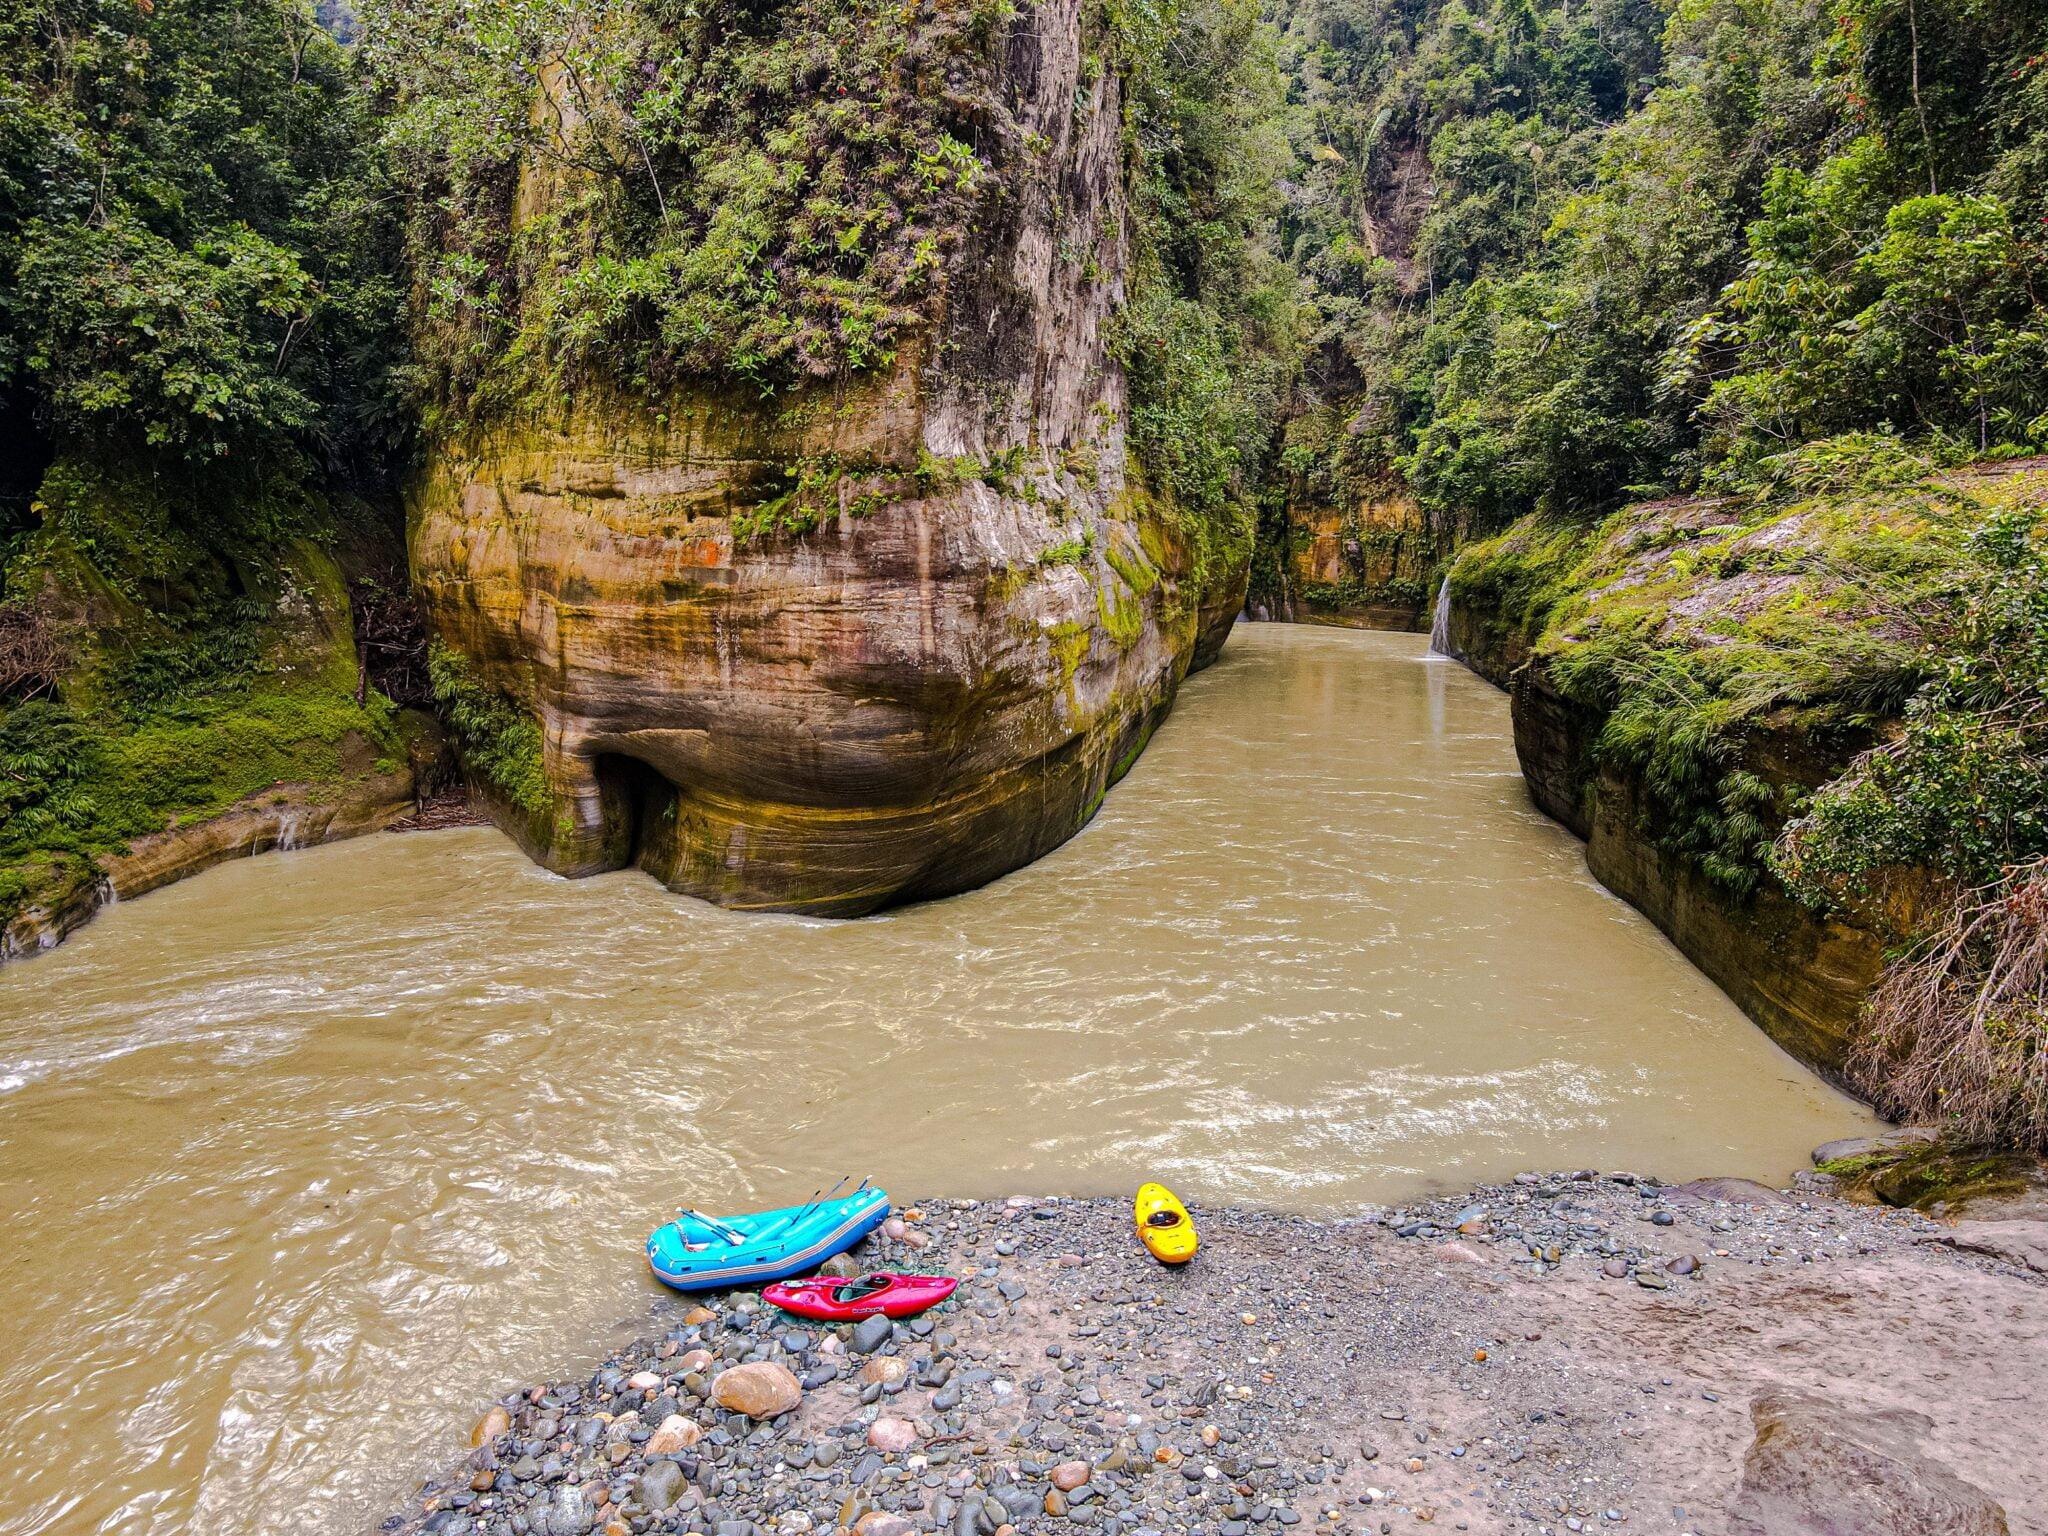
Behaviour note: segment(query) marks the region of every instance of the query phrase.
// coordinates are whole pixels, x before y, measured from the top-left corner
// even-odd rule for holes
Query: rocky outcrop
[[[1896,1410],[1864,1414],[1807,1394],[1780,1391],[1759,1395],[1751,1405],[1756,1437],[1746,1457],[1741,1491],[1730,1512],[1730,1529],[1742,1536],[1911,1536],[1940,1530],[1966,1536],[2006,1536],[2009,1526],[2004,1509],[1986,1493],[1922,1450],[1918,1442],[1936,1427],[1925,1414]]]
[[[330,550],[307,540],[278,551],[273,567],[253,565],[236,574],[267,600],[268,612],[232,635],[256,654],[232,685],[196,690],[173,715],[94,706],[117,692],[108,679],[118,658],[161,648],[176,656],[180,630],[115,588],[68,547],[47,540],[40,548],[46,585],[41,607],[61,628],[68,662],[57,693],[95,735],[104,754],[89,792],[115,805],[141,798],[148,812],[110,828],[96,825],[90,854],[74,846],[17,855],[15,870],[31,874],[14,906],[0,903],[0,962],[55,947],[112,901],[130,899],[234,858],[325,843],[383,828],[411,814],[450,766],[442,726],[433,716],[374,695],[352,615],[349,577]],[[116,774],[105,760],[123,757],[151,765],[147,773]]]
[[[2048,1161],[2025,1152],[1988,1150],[1952,1134],[1946,1138],[1931,1127],[1913,1127],[1883,1137],[1859,1138],[1825,1144],[1814,1151],[1813,1160],[1830,1189],[1849,1198],[1926,1211],[1952,1221],[1966,1213],[1987,1230],[2010,1224],[2048,1233]]]
[[[1291,498],[1286,509],[1282,551],[1286,588],[1277,598],[1281,611],[1270,616],[1294,621],[1403,631],[1428,630],[1434,592],[1430,584],[1440,561],[1436,538],[1411,492],[1389,484],[1344,507]]]
[[[1188,669],[1213,655],[1243,599],[1245,553],[1148,494],[1125,451],[1126,379],[1105,343],[1128,263],[1118,79],[1085,65],[1079,5],[1046,0],[1005,33],[994,75],[1005,139],[1032,146],[1032,174],[1011,176],[949,265],[947,319],[860,388],[815,386],[764,403],[756,395],[677,391],[653,406],[600,391],[444,438],[412,497],[411,560],[432,628],[474,679],[541,724],[527,792],[497,795],[499,817],[539,861],[573,876],[637,864],[673,888],[728,905],[846,915],[973,887],[1041,855],[1077,831],[1150,738]]]
[[[1886,938],[1911,929],[1902,914],[1877,914],[1883,921],[1817,911],[1797,901],[1765,870],[1746,882],[1714,878],[1697,852],[1676,850],[1635,769],[1597,752],[1622,682],[1567,689],[1562,678],[1583,647],[1614,634],[1657,637],[1666,653],[1706,652],[1740,641],[1745,623],[1771,621],[1780,609],[1834,603],[1845,628],[1874,622],[1861,604],[1793,560],[1826,534],[1797,509],[1758,519],[1729,501],[1674,500],[1636,507],[1599,528],[1550,526],[1533,519],[1462,556],[1451,577],[1449,628],[1454,651],[1476,671],[1510,692],[1517,755],[1535,804],[1586,840],[1588,867],[1603,884],[1643,912],[1781,1046],[1839,1082],[1864,1000],[1883,971]],[[1867,722],[1839,721],[1816,730],[1814,710],[1777,709],[1748,717],[1714,770],[1763,786],[1771,800],[1761,814],[1779,821],[1808,794],[1841,774],[1873,737]]]
[[[1983,1254],[2025,1270],[2048,1276],[2048,1220],[1961,1220],[1933,1240],[1970,1252]]]
[[[1515,672],[1531,658],[1529,645],[1519,630],[1478,604],[1457,601],[1454,591],[1449,613],[1450,653],[1499,689],[1509,690]]]
[[[1817,1069],[1839,1078],[1862,1001],[1883,970],[1883,944],[1869,931],[1814,913],[1767,880],[1741,895],[1708,878],[1694,861],[1661,849],[1653,839],[1632,778],[1594,763],[1591,749],[1603,717],[1564,698],[1542,665],[1523,665],[1509,676],[1515,744],[1531,795],[1538,807],[1586,840],[1587,867],[1598,881],[1641,911],[1781,1046]],[[1765,736],[1751,744],[1751,766],[1773,783],[1817,787],[1835,766],[1818,758],[1794,736]]]

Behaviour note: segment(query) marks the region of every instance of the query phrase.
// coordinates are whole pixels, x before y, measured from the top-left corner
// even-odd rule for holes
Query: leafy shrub
[[[554,798],[545,773],[542,733],[536,719],[477,678],[462,654],[437,638],[429,642],[429,669],[435,696],[461,747],[465,766],[507,802],[542,823],[553,813]]]
[[[1994,194],[1928,194],[1895,202],[1894,147],[1866,137],[1810,176],[1790,167],[1775,172],[1766,187],[1764,215],[1749,227],[1750,264],[1688,341],[1694,352],[1725,348],[1737,358],[1732,371],[1713,382],[1703,410],[1718,423],[1736,460],[1848,429],[1880,423],[1904,432],[1952,435],[1982,454],[1995,446],[2048,442],[2048,332],[2037,296],[2048,276],[2048,255],[2017,232],[2011,207]]]
[[[371,97],[359,90],[351,57],[293,0],[200,0],[161,6],[114,0],[0,6],[0,389],[61,447],[79,440],[202,460],[316,444],[336,458],[381,456],[394,446],[392,374],[403,358],[392,210],[372,146]]]
[[[98,738],[90,728],[62,706],[43,700],[20,704],[0,716],[0,855],[17,857],[39,847],[92,846],[103,815],[91,788],[102,764]]]
[[[1788,828],[1777,865],[1793,888],[1818,902],[1869,899],[1904,870],[1928,870],[1958,889],[1982,888],[1998,880],[2008,867],[2048,856],[2048,552],[2043,549],[2041,507],[2019,506],[1988,518],[1968,540],[1966,580],[1928,627],[1926,683],[1912,696],[1897,735],[1861,757],[1847,774],[1822,790],[1805,816]]]
[[[366,10],[366,50],[398,103],[385,134],[418,186],[413,257],[430,278],[425,331],[442,386],[461,405],[478,393],[595,376],[659,392],[681,379],[739,375],[764,388],[885,368],[942,303],[944,261],[973,227],[972,211],[993,185],[998,141],[982,131],[994,34],[1010,7],[994,0],[922,13],[884,0],[792,0],[771,6],[728,0],[683,6],[627,0],[504,8],[457,0],[378,0]],[[516,228],[505,194],[521,163],[536,190]]]

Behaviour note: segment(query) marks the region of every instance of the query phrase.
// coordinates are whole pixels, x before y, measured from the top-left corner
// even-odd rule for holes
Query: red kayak
[[[763,1299],[778,1307],[803,1317],[830,1322],[856,1321],[878,1315],[894,1318],[912,1317],[949,1297],[960,1282],[947,1276],[877,1272],[853,1278],[826,1277],[774,1283],[762,1288]]]

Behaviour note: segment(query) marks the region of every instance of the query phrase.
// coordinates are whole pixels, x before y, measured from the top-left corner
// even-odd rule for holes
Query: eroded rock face
[[[1287,529],[1285,555],[1289,584],[1287,618],[1379,629],[1427,630],[1434,593],[1429,583],[1440,561],[1436,538],[1420,506],[1404,487],[1390,485],[1346,507],[1290,503],[1286,510]]]
[[[1743,893],[1710,878],[1698,859],[1660,846],[1656,812],[1637,777],[1595,753],[1608,717],[1605,708],[1573,698],[1558,680],[1558,649],[1536,641],[1516,619],[1461,599],[1454,581],[1449,627],[1454,650],[1475,671],[1509,692],[1517,757],[1534,804],[1585,840],[1588,869],[1602,884],[1637,908],[1781,1046],[1823,1074],[1841,1082],[1864,1001],[1884,970],[1886,936],[1881,926],[1809,909],[1769,877]],[[1818,740],[1794,719],[1773,717],[1758,722],[1741,741],[1740,767],[1791,802],[1839,776],[1869,739],[1859,732],[1836,732]],[[1626,549],[1677,523],[1692,528],[1720,528],[1734,516],[1722,503],[1675,503],[1645,506],[1641,525],[1618,536]],[[1703,584],[1668,604],[1685,624],[1754,599],[1754,594]],[[1610,574],[1597,578],[1619,592],[1629,583]]]
[[[1083,71],[1079,5],[1048,0],[1011,31],[996,73],[1010,138],[1032,144],[1040,171],[1015,183],[955,257],[949,321],[887,377],[858,389],[760,400],[699,395],[650,407],[594,397],[441,444],[413,499],[412,560],[434,629],[481,680],[542,722],[548,806],[501,807],[507,826],[551,869],[579,875],[637,863],[674,888],[730,905],[845,915],[973,887],[1040,855],[1076,832],[1151,735],[1187,670],[1215,653],[1243,596],[1245,549],[1181,522],[1139,487],[1125,450],[1126,385],[1104,336],[1123,289],[1125,218],[1116,76]]]
[[[2048,1220],[1963,1220],[1934,1239],[1971,1252],[1982,1253],[2038,1274],[2048,1275]]]
[[[1783,1048],[1829,1076],[1840,1078],[1864,999],[1883,971],[1884,946],[1877,934],[1801,905],[1769,881],[1742,897],[1708,879],[1696,863],[1659,848],[1651,836],[1638,787],[1628,775],[1594,764],[1592,748],[1602,726],[1600,716],[1566,699],[1541,664],[1516,670],[1510,683],[1516,748],[1532,797],[1541,809],[1586,840],[1587,867],[1597,880],[1645,914]],[[1797,751],[1798,743],[1788,737],[1774,754],[1769,740],[1753,745],[1748,760],[1766,781],[1815,787],[1840,766]]]
[[[1593,760],[1604,717],[1566,698],[1545,668],[1497,617],[1453,603],[1451,633],[1460,655],[1472,669],[1510,692],[1517,756],[1534,804],[1585,840],[1588,867],[1597,880],[1645,914],[1781,1046],[1823,1073],[1839,1080],[1864,999],[1883,969],[1883,942],[1872,932],[1805,908],[1769,882],[1743,898],[1710,881],[1694,863],[1656,847],[1640,808],[1638,788],[1629,777]],[[1840,770],[1846,755],[1824,758],[1789,738],[1756,744],[1750,766],[1773,782],[1793,782],[1810,789]]]

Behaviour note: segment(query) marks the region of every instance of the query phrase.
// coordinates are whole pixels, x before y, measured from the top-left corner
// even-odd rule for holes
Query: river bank
[[[1580,845],[1526,802],[1500,693],[1459,667],[1422,659],[1422,637],[1252,625],[1184,689],[1175,713],[1084,834],[1032,867],[968,895],[852,924],[724,911],[671,896],[636,871],[566,882],[486,827],[356,839],[279,858],[240,858],[111,910],[52,954],[0,970],[0,1206],[10,1222],[12,1305],[0,1314],[0,1386],[19,1427],[0,1447],[8,1536],[356,1536],[396,1507],[492,1394],[607,1349],[651,1294],[638,1243],[682,1197],[727,1211],[785,1204],[810,1192],[823,1158],[905,1195],[1118,1194],[1141,1167],[1193,1200],[1327,1217],[1542,1167],[1602,1166],[1783,1180],[1819,1142],[1881,1130],[1873,1116],[1787,1059],[1639,916],[1590,881]]]
[[[852,1256],[862,1266],[944,1271],[968,1278],[954,1300],[910,1324],[832,1330],[785,1316],[747,1292],[656,1300],[639,1340],[588,1371],[509,1392],[386,1531],[444,1536],[669,1531],[755,1536],[854,1529],[862,1536],[1082,1529],[1104,1536],[1271,1536],[1420,1530],[1786,1532],[1818,1510],[1873,1532],[2042,1530],[2048,1523],[2048,1457],[2025,1407],[2048,1363],[2048,1223],[1960,1223],[1829,1198],[1819,1186],[1782,1193],[1735,1179],[1666,1185],[1630,1174],[1552,1173],[1329,1223],[1240,1209],[1198,1211],[1203,1253],[1183,1271],[1158,1267],[1133,1242],[1121,1200],[931,1201]]]

